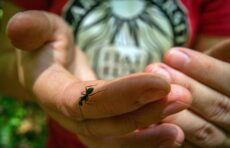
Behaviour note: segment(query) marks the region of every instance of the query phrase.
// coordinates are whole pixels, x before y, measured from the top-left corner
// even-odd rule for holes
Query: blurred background
[[[30,102],[24,102],[16,101],[12,99],[2,96],[0,96],[0,148],[40,148],[45,147],[47,131],[46,122],[46,117],[42,110],[36,105]]]
[[[0,148],[40,148],[45,147],[46,141],[47,130],[46,123],[46,117],[42,110],[36,105],[31,102],[27,102],[17,101],[8,97],[2,96],[0,94]],[[0,25],[2,24],[1,22],[2,16],[3,18],[4,13],[2,9],[3,5],[3,0],[0,0]],[[1,46],[2,42],[0,39],[0,44]],[[2,29],[1,25],[0,28]]]

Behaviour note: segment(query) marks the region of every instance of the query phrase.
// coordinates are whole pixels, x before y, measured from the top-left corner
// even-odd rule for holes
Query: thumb
[[[39,48],[45,44],[47,43],[56,41],[66,39],[66,41],[65,45],[73,45],[73,38],[70,30],[63,20],[54,14],[49,13],[42,11],[24,11],[26,12],[22,12],[18,13],[12,17],[8,23],[7,28],[7,34],[13,45],[17,48],[28,51],[33,50]],[[70,44],[66,42],[71,42],[71,44]]]

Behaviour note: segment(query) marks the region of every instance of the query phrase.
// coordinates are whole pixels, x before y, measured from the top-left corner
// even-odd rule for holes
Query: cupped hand
[[[90,147],[111,147],[111,142],[113,147],[129,146],[136,147],[144,146],[149,147],[157,146],[168,147],[174,147],[183,142],[183,133],[179,127],[175,125],[167,123],[153,126],[152,124],[158,122],[167,116],[187,108],[191,102],[191,97],[189,92],[184,88],[177,85],[171,85],[159,75],[142,73],[130,75],[109,81],[96,80],[94,75],[88,64],[86,59],[81,51],[75,49],[71,31],[61,18],[53,14],[37,11],[27,11],[14,16],[9,23],[7,33],[14,46],[18,48],[17,53],[17,65],[20,84],[31,94],[31,98],[39,104],[45,111],[61,125],[67,129],[77,134],[84,143]],[[92,92],[87,92],[88,88],[93,89]],[[142,129],[151,125],[150,128]]]
[[[230,147],[230,108],[230,64],[227,62],[230,58],[226,56],[229,55],[229,48],[226,47],[228,42],[217,46],[209,52],[212,56],[217,57],[213,58],[207,55],[198,52],[183,48],[173,48],[166,54],[164,60],[165,64],[155,64],[149,65],[146,69],[147,72],[160,73],[166,77],[172,84],[178,84],[185,87],[191,92],[193,100],[192,105],[189,109],[172,116],[166,118],[164,122],[174,123],[181,127],[185,133],[186,139],[188,143],[184,144],[187,146],[194,147]],[[215,59],[219,56],[220,60]]]

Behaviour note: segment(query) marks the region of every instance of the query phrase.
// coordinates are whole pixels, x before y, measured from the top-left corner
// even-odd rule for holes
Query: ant
[[[89,85],[91,86],[87,86],[85,89],[85,91],[81,92],[82,97],[81,95],[80,100],[78,104],[80,105],[78,106],[83,106],[83,104],[84,102],[88,104],[87,100],[88,101],[89,100],[89,96],[92,96],[96,94],[97,93],[104,91],[104,90],[99,91],[95,93],[93,93],[94,89],[95,88],[91,87],[96,85]]]

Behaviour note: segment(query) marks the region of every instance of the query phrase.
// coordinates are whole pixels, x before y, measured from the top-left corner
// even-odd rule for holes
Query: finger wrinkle
[[[196,134],[194,136],[193,134],[193,139],[195,142],[200,144],[204,146],[216,146],[221,144],[226,137],[225,136],[225,135],[216,129],[215,128],[215,127],[209,124],[205,123],[204,123],[201,127],[192,132]]]
[[[216,100],[216,101],[213,107],[209,109],[211,110],[209,111],[208,112],[208,118],[213,121],[220,124],[225,125],[230,125],[230,103],[229,98],[225,97],[222,99],[220,99]]]

